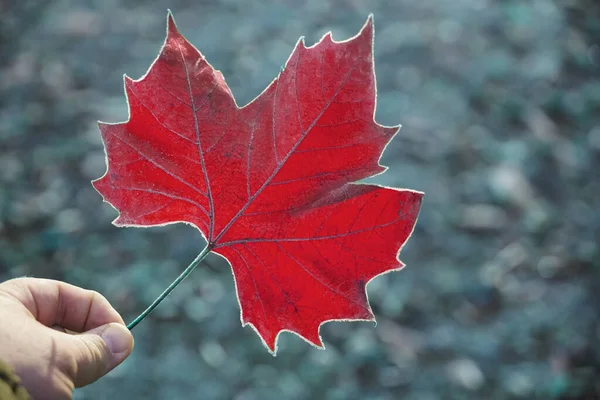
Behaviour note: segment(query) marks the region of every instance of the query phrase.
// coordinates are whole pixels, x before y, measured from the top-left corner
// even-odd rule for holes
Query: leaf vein
[[[108,132],[121,141],[130,147],[143,157],[146,160],[173,178],[187,186],[198,193],[202,195],[208,195],[202,191],[194,185],[188,182],[182,178],[173,173],[163,166],[146,155],[134,145],[126,140],[122,137],[108,130]]]
[[[198,118],[196,112],[196,108],[189,71],[185,57],[181,48],[181,44],[178,43],[178,47],[181,57],[185,73],[190,99],[190,106],[191,106],[194,123],[194,127],[196,135],[196,142],[203,174],[204,175],[209,203],[209,209],[210,221],[209,232],[207,240],[211,242],[213,236],[215,215],[214,214],[214,206],[209,177],[208,175],[200,138],[200,134]],[[207,96],[206,101],[199,107],[202,107],[208,100],[216,87],[216,85]]]
[[[333,293],[345,299],[349,302],[366,310],[370,313],[372,312],[366,307],[349,298],[349,297],[337,290],[328,285],[320,279],[307,268],[300,262],[284,247],[280,243],[276,243],[286,254],[290,259],[304,270],[308,274],[319,283]]]
[[[160,191],[153,189],[139,188],[125,187],[121,187],[113,185],[110,185],[111,188],[120,190],[129,191],[139,191],[162,196],[169,198],[173,200],[178,200],[186,202],[191,204],[197,207],[204,213],[206,217],[210,217],[208,211],[199,203],[192,200],[188,198],[178,196],[165,192]]]
[[[258,286],[255,279],[253,274],[246,260],[243,256],[238,250],[233,247],[230,248],[235,251],[239,256],[245,265],[246,268],[252,280],[255,291],[256,297],[260,303],[265,321],[268,320],[263,302],[258,290]]]
[[[346,237],[351,235],[358,234],[386,227],[392,225],[400,220],[404,218],[405,214],[403,214],[391,221],[364,229],[332,235],[311,237],[289,238],[260,238],[252,239],[254,238],[235,240],[222,243],[215,246],[214,248],[229,246],[240,243],[249,243],[272,242],[300,242],[322,240],[327,240]]]
[[[271,182],[289,158],[296,150],[301,143],[337,96],[341,90],[346,84],[357,65],[359,57],[358,57],[350,70],[332,96],[328,103],[325,104],[323,108],[315,118],[313,121],[302,134],[297,142],[289,151],[262,185],[252,196],[247,202],[230,220],[217,236],[214,241],[215,244],[243,213]]]
[[[197,143],[187,137],[181,133],[171,128],[159,119],[157,115],[151,110],[149,106],[145,104],[145,103],[131,86],[129,86],[130,89],[132,94],[136,97],[142,106],[148,110],[148,111],[154,118],[159,124],[169,131],[181,138],[191,143],[195,144]]]

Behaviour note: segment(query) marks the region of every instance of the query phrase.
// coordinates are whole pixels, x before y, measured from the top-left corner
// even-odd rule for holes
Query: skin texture
[[[33,399],[71,399],[74,388],[92,383],[120,364],[132,352],[134,340],[121,317],[105,298],[98,293],[57,281],[31,278],[19,278],[0,283],[0,359],[9,364],[16,372]]]

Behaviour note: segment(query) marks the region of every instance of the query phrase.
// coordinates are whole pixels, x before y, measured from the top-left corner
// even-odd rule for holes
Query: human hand
[[[14,369],[33,399],[71,399],[73,389],[94,382],[121,363],[132,351],[134,342],[131,334],[118,313],[103,296],[95,292],[53,280],[29,278],[19,278],[0,283],[0,358]]]

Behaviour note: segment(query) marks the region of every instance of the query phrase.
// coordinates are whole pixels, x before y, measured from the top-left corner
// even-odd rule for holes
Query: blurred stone
[[[396,76],[396,83],[400,86],[405,90],[409,91],[413,91],[417,89],[421,86],[422,82],[422,77],[418,69],[413,66],[408,66],[398,69]]]
[[[559,258],[555,256],[549,255],[545,255],[547,256],[542,257],[539,262],[537,266],[538,271],[541,277],[548,279],[553,278],[564,265],[564,261]]]
[[[58,93],[68,92],[72,85],[72,77],[69,69],[63,62],[56,60],[52,60],[52,61],[45,63],[41,71],[41,78],[48,87],[53,89]]]
[[[528,375],[522,371],[516,371],[510,373],[504,382],[507,392],[520,397],[527,397],[531,394],[534,389],[534,383],[530,379]]]
[[[591,147],[596,151],[600,151],[600,125],[597,126],[591,129],[588,135],[588,142]]]
[[[477,231],[490,231],[501,230],[505,228],[507,221],[507,217],[506,213],[503,209],[487,204],[475,204],[463,206],[457,212],[458,225],[465,229]]]
[[[74,209],[67,209],[60,212],[56,217],[56,229],[61,232],[68,233],[75,232],[83,228],[83,217],[80,210]]]
[[[81,165],[82,174],[90,179],[96,179],[102,176],[106,170],[106,157],[104,152],[90,152],[84,159]]]
[[[75,37],[88,36],[95,36],[99,34],[101,30],[101,21],[98,14],[90,10],[80,9],[74,9],[62,16],[63,20],[60,26],[63,34]]]
[[[39,195],[35,199],[36,206],[42,214],[51,215],[57,212],[63,205],[65,201],[64,195],[60,191],[50,190],[46,190]]]
[[[529,108],[527,114],[526,121],[530,130],[541,141],[549,143],[559,140],[556,124],[552,121],[544,111],[539,108]]]
[[[491,188],[498,198],[508,201],[513,204],[526,208],[530,204],[531,204],[535,197],[534,191],[529,182],[522,172],[516,168],[506,165],[501,165],[491,170],[489,180]]]
[[[273,366],[264,364],[256,365],[252,370],[252,376],[255,384],[264,386],[267,385],[275,380],[277,375],[277,372]]]
[[[219,279],[209,279],[203,280],[200,284],[201,297],[205,301],[209,303],[215,304],[220,303],[225,295],[225,290],[222,283]]]
[[[388,355],[401,366],[408,362],[417,358],[419,351],[424,347],[424,340],[420,332],[401,326],[389,320],[379,320],[377,334],[380,338],[382,342],[386,344],[388,349]]]
[[[382,368],[379,372],[379,384],[384,387],[395,387],[409,383],[411,378],[410,374],[396,367],[388,367]]]
[[[526,212],[523,218],[523,224],[527,232],[540,232],[545,230],[553,221],[553,217],[552,210],[550,209],[542,203],[534,203]]]
[[[465,300],[467,301],[476,309],[477,317],[484,317],[497,312],[501,306],[501,300],[497,290],[494,286],[474,285],[469,286],[463,291]]]
[[[459,385],[469,390],[478,390],[485,382],[485,378],[479,366],[472,359],[457,359],[448,364],[446,371],[450,380]]]
[[[200,346],[200,353],[205,362],[209,365],[215,368],[219,368],[223,365],[227,358],[227,354],[223,348],[218,342],[212,341],[208,341]]]
[[[6,154],[0,155],[0,179],[6,182],[14,181],[20,179],[23,172],[24,168],[22,161],[13,153]]]
[[[523,264],[528,258],[527,250],[522,243],[517,242],[513,242],[505,247],[499,252],[497,256],[500,260],[504,261],[507,268],[511,269]]]
[[[295,373],[286,372],[288,373],[279,374],[277,378],[277,382],[278,386],[286,399],[302,399],[308,397],[308,389]]]
[[[187,300],[184,304],[184,310],[188,318],[193,321],[197,322],[201,322],[214,314],[212,310],[212,306],[209,306],[203,298],[197,297],[193,297]]]
[[[369,356],[373,354],[377,349],[377,344],[374,337],[375,333],[370,330],[364,329],[359,329],[355,334],[348,338],[346,345],[346,351],[358,356]]]
[[[325,367],[330,367],[336,365],[340,357],[338,353],[335,348],[327,348],[327,351],[323,351],[311,352],[310,357],[311,362]]]

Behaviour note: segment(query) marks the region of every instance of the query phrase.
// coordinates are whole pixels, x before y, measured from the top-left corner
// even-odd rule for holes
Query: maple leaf
[[[244,107],[238,107],[224,79],[179,32],[169,12],[166,42],[148,72],[139,81],[124,77],[130,117],[126,123],[99,124],[107,155],[107,173],[92,184],[119,213],[114,225],[143,227],[185,222],[199,228],[208,244],[197,261],[212,251],[226,258],[232,266],[243,325],[250,324],[273,354],[279,332],[290,331],[319,347],[324,346],[318,331],[324,322],[335,320],[375,320],[366,295],[366,284],[376,276],[403,267],[397,256],[414,228],[423,193],[355,182],[385,171],[378,158],[400,127],[386,127],[375,123],[376,88],[373,61],[373,25],[371,16],[357,36],[337,43],[328,32],[316,45],[307,48],[301,38],[280,74],[258,97]]]

